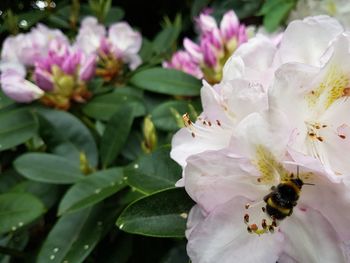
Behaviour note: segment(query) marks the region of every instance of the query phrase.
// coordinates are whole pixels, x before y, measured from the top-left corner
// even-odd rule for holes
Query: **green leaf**
[[[152,118],[152,120],[156,127],[158,129],[166,131],[174,131],[178,130],[183,123],[182,115],[186,113],[190,113],[194,106],[189,102],[183,101],[168,101],[161,104],[155,108],[153,110],[150,114]],[[192,109],[191,106],[192,105]]]
[[[116,22],[121,20],[124,16],[124,12],[121,8],[117,7],[111,7],[107,13],[107,14],[105,18],[104,24],[106,25],[110,25]]]
[[[181,168],[174,161],[170,159],[170,147],[163,147],[150,154],[140,157],[140,159],[130,166],[125,169],[125,174],[127,177],[127,183],[133,187],[141,191],[146,193],[150,193],[167,188],[174,187],[175,183],[181,178]]]
[[[125,187],[124,179],[123,170],[119,168],[112,168],[110,169],[94,173],[74,184],[66,193],[62,199],[59,206],[58,213],[60,215],[67,212],[70,212],[93,205],[114,194]]]
[[[81,263],[87,257],[109,229],[111,223],[117,212],[102,206],[98,206],[91,209],[88,208],[75,213],[71,213],[63,216],[59,219],[48,235],[41,248],[36,262],[39,263],[58,262]]]
[[[10,105],[14,104],[15,102],[4,94],[2,90],[0,88],[0,109],[2,109],[8,107]]]
[[[140,199],[129,205],[121,214],[117,221],[119,228],[126,232],[148,236],[161,237],[184,237],[186,226],[186,219],[190,210],[194,203],[188,196],[183,188],[173,188],[158,192]]]
[[[5,111],[4,110],[0,111],[0,151],[5,150],[13,147],[25,142],[35,135],[37,131],[37,123],[34,117],[31,112],[26,109],[13,109],[15,110]]]
[[[266,31],[272,32],[276,30],[285,19],[288,15],[290,11],[294,8],[295,4],[295,0],[270,0],[266,2],[265,3],[262,8],[260,13],[265,15],[263,19],[263,21],[264,27],[268,30]]]
[[[142,89],[159,93],[171,95],[194,96],[199,95],[201,86],[201,81],[192,76],[177,70],[172,69],[158,68],[151,68],[139,72],[134,75],[133,76],[130,81],[132,84]]]
[[[97,96],[88,103],[83,107],[83,112],[88,116],[96,119],[103,120],[109,120],[113,114],[114,114],[122,107],[126,105],[132,107],[134,117],[137,117],[145,115],[145,107],[142,100],[138,97],[132,94],[111,93],[106,95]]]
[[[21,227],[30,223],[39,217],[43,214],[45,210],[44,206],[37,198],[30,194],[26,193],[8,193],[0,195],[0,234],[15,230]]]
[[[130,132],[134,117],[133,111],[132,107],[126,105],[120,108],[111,118],[107,124],[106,128],[103,135],[101,139],[100,148],[102,166],[105,167],[109,166],[116,158],[127,140],[128,136]]]
[[[10,190],[11,192],[26,193],[30,193],[39,198],[43,203],[47,210],[51,208],[61,197],[62,193],[60,186],[56,185],[42,183],[29,180],[26,180],[16,185],[11,189]]]
[[[14,166],[17,172],[18,172],[25,177],[32,180],[46,183],[61,184],[68,184],[73,183],[82,178],[83,176],[79,169],[79,165],[71,162],[65,158],[51,154],[41,153],[27,153],[22,155],[14,161]]]
[[[173,26],[169,26],[165,28],[162,31],[157,34],[153,42],[153,49],[157,54],[165,52],[171,48],[175,43],[179,35],[180,31],[177,27]]]
[[[94,139],[87,127],[77,118],[70,113],[61,111],[41,108],[37,108],[38,112],[44,117],[47,122],[41,122],[40,133],[52,152],[75,162],[79,162],[80,158],[80,153],[84,153],[87,157],[90,165],[94,167],[97,165],[98,157],[97,147]]]

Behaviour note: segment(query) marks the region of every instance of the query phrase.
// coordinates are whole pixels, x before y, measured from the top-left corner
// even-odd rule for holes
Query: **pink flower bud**
[[[88,81],[89,80],[93,77],[95,73],[96,61],[96,56],[91,54],[81,66],[79,74],[79,78],[84,81]]]
[[[39,87],[28,81],[24,77],[21,72],[12,69],[8,69],[1,74],[0,82],[3,90],[6,95],[14,100],[18,102],[23,102],[28,103],[32,101],[41,97],[45,93]]]
[[[185,38],[183,44],[185,49],[192,57],[194,61],[199,62],[203,60],[203,53],[202,55],[200,46],[195,43],[191,40],[187,38]]]
[[[220,30],[222,35],[225,40],[229,40],[238,33],[239,27],[239,21],[233,10],[226,12],[221,21],[220,26]]]
[[[218,63],[216,54],[212,45],[211,46],[209,42],[204,42],[202,46],[202,48],[204,55],[204,60],[205,64],[209,67],[213,67],[214,68],[217,64]]]
[[[80,63],[82,57],[82,53],[78,51],[77,52],[70,54],[67,57],[62,64],[62,70],[67,74],[74,74],[77,68]]]
[[[210,32],[214,29],[217,28],[217,24],[215,20],[212,16],[208,15],[202,13],[196,20],[198,26],[201,32],[204,33]]]
[[[37,67],[35,70],[34,78],[37,85],[42,89],[46,91],[51,91],[54,87],[52,76],[49,72]]]
[[[177,51],[173,56],[170,62],[165,62],[164,61],[163,66],[167,68],[173,68],[179,70],[180,70],[186,73],[194,76],[198,78],[202,78],[204,76],[203,75],[200,68],[198,64],[193,61],[191,55],[185,51]]]

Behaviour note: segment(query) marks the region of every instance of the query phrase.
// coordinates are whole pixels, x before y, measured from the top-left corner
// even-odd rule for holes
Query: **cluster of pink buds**
[[[64,43],[55,41],[51,43],[47,56],[36,61],[34,71],[34,81],[42,90],[47,91],[41,100],[46,105],[62,109],[69,109],[71,100],[82,103],[86,101],[90,96],[90,92],[86,89],[86,82],[90,80],[95,74],[95,67],[96,55],[91,55],[87,56],[81,50],[74,50]]]
[[[123,73],[127,65],[132,71],[141,64],[141,59],[137,53],[139,52],[142,42],[142,38],[139,32],[135,31],[125,22],[119,22],[111,25],[107,30],[103,25],[99,24],[96,18],[92,17],[87,17],[82,22],[82,24],[77,36],[76,47],[82,50],[87,54],[95,53],[97,57],[97,66],[96,75],[101,77],[106,81],[118,80],[118,79]]]
[[[38,99],[44,104],[56,108],[66,110],[70,107],[72,102],[85,102],[91,96],[86,83],[96,75],[102,77],[105,81],[110,81],[121,75],[127,64],[132,71],[142,62],[138,54],[143,39],[140,34],[132,29],[127,23],[121,22],[111,25],[108,32],[104,26],[98,23],[96,18],[86,17],[83,21],[75,42],[71,44],[67,38],[60,30],[50,29],[44,25],[40,24],[27,33],[9,37],[4,41],[1,54],[0,69],[1,73],[0,81],[3,92],[9,97],[18,102],[28,103]]]
[[[205,78],[210,84],[218,83],[221,79],[223,66],[232,53],[236,50],[238,46],[248,40],[248,32],[246,27],[240,23],[236,15],[233,11],[226,12],[221,21],[219,27],[213,16],[203,12],[196,20],[200,33],[198,44],[187,38],[184,39],[183,44],[185,51],[182,50],[175,53],[170,61],[164,63],[163,66],[167,68],[172,68],[180,70],[199,78]]]

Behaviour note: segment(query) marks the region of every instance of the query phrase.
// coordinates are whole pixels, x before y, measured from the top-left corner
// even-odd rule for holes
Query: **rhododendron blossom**
[[[83,21],[78,33],[75,45],[75,47],[84,51],[88,55],[95,53],[98,57],[98,65],[96,73],[108,81],[114,79],[122,74],[124,65],[127,65],[132,70],[138,67],[142,62],[138,53],[141,47],[142,42],[142,38],[140,34],[132,29],[126,22],[121,22],[113,24],[109,27],[108,32],[104,26],[98,23],[96,18],[92,17],[86,17]]]
[[[349,35],[336,20],[325,15],[292,22],[283,34],[282,40],[277,47],[263,36],[258,36],[240,46],[224,67],[222,81],[212,87],[205,83],[201,93],[204,110],[196,124],[191,122],[188,115],[183,116],[188,125],[173,137],[171,157],[183,167],[183,177],[179,182],[197,204],[190,213],[186,235],[188,239],[188,253],[193,263],[238,262],[349,262],[348,247],[350,231],[344,227],[350,219],[349,163],[345,152],[350,152],[349,133],[350,117],[345,113],[350,111],[349,97],[350,61]]]
[[[248,40],[248,32],[245,26],[239,23],[239,21],[236,15],[233,11],[228,11],[223,17],[220,23],[220,28],[217,24],[214,18],[207,13],[203,13],[196,19],[197,25],[200,31],[199,42],[198,44],[185,37],[183,44],[186,51],[177,51],[169,61],[164,63],[163,66],[167,68],[172,68],[180,70],[199,78],[203,78],[208,82],[212,84],[218,83],[221,80],[222,76],[223,65],[237,47]]]

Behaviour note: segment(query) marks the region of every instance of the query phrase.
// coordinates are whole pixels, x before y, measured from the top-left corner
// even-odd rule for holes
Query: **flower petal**
[[[335,262],[339,263],[344,262],[349,262],[343,253],[340,240],[335,231],[332,224],[323,217],[321,213],[311,208],[306,208],[306,210],[294,209],[293,215],[281,223],[280,230],[285,236],[286,245],[284,249],[285,253],[295,258],[297,262],[320,263],[324,263]]]
[[[328,46],[335,37],[343,32],[343,28],[337,20],[326,16],[307,17],[303,20],[298,20],[291,22],[285,31],[283,38],[280,44],[280,48],[276,55],[275,62],[276,65],[280,65],[284,63],[293,62],[297,62],[304,63],[316,66],[322,66],[320,59]]]
[[[193,263],[215,263],[213,262],[228,263],[236,262],[245,263],[250,263],[254,262],[269,263],[276,262],[283,246],[283,236],[278,232],[271,235],[264,235],[258,236],[254,234],[249,234],[240,212],[247,200],[243,198],[236,198],[218,207],[196,226],[191,233],[188,239],[187,251]]]

